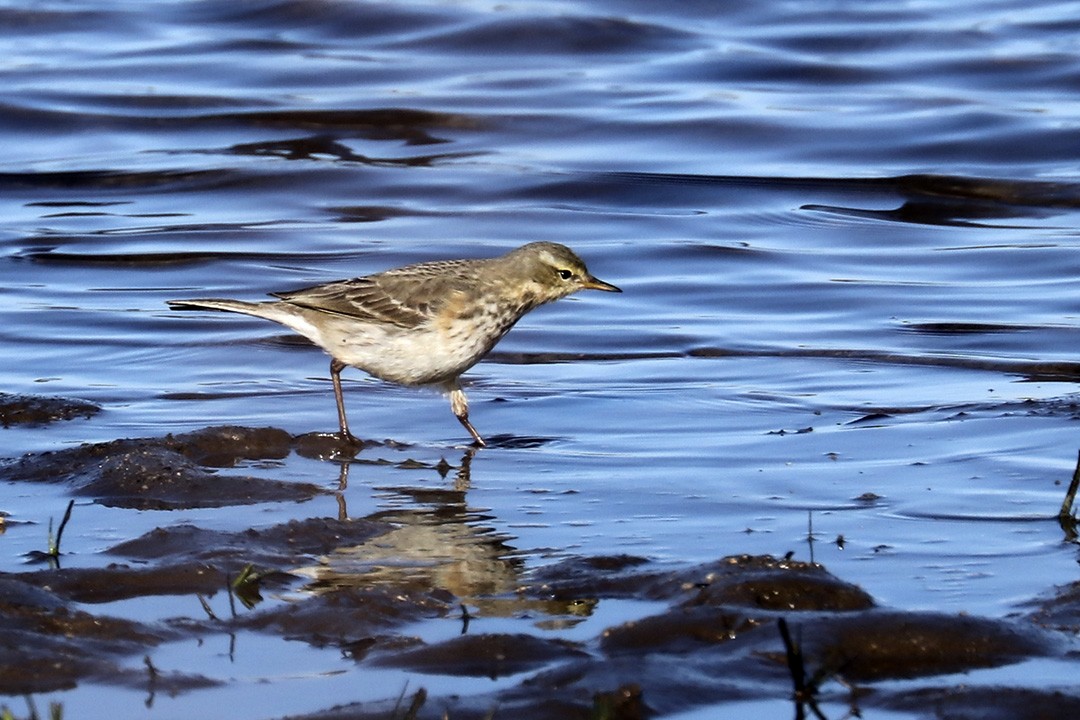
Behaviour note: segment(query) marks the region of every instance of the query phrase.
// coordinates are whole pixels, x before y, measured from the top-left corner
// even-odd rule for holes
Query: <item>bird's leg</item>
[[[453,413],[474,439],[474,444],[479,447],[485,447],[486,443],[473,426],[468,418],[468,404],[466,396],[459,386],[455,385],[450,388],[449,396]]]
[[[344,404],[342,387],[340,377],[340,373],[347,365],[335,359],[331,359],[330,367],[330,371],[337,407],[340,435],[343,440],[351,444],[357,445],[362,443],[359,439],[352,435],[348,426]]]

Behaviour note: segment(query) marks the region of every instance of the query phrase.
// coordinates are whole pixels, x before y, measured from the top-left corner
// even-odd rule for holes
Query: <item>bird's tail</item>
[[[327,344],[324,338],[322,329],[318,324],[310,321],[305,310],[283,301],[250,302],[226,299],[192,299],[166,301],[170,308],[180,310],[216,310],[239,313],[274,321],[291,329],[306,337],[317,345],[326,348]]]
[[[268,317],[267,308],[276,303],[258,303],[224,299],[193,299],[189,300],[173,300],[167,301],[167,305],[174,310],[203,310],[208,309],[240,313],[264,318]]]

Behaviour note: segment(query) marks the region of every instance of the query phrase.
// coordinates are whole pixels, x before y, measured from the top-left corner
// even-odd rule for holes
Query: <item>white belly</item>
[[[393,327],[353,326],[323,328],[320,340],[316,341],[338,360],[381,379],[405,385],[441,384],[453,380],[479,361],[494,346],[494,340],[487,342],[476,333],[455,337],[431,330],[417,329],[407,331]]]
[[[512,326],[516,316],[497,328],[491,321],[491,313],[480,313],[479,322],[487,324],[487,332],[476,332],[474,328],[445,323],[440,329],[437,320],[430,325],[406,330],[396,326],[364,323],[342,316],[309,311],[282,303],[267,303],[257,306],[258,313],[246,311],[284,324],[314,342],[339,361],[362,370],[378,378],[404,385],[442,384],[451,382],[479,361]]]

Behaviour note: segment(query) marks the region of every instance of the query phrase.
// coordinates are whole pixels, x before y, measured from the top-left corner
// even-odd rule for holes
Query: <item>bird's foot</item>
[[[329,460],[348,459],[355,458],[366,445],[365,441],[351,434],[343,434],[339,432],[311,432],[296,437],[296,451],[303,456]]]

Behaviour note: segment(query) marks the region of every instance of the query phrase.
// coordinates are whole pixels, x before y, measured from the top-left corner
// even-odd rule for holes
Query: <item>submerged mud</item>
[[[100,412],[101,408],[97,404],[75,399],[29,395],[22,395],[0,392],[0,426],[7,427],[18,425],[37,426],[77,418],[88,418]]]
[[[938,717],[1063,717],[1080,707],[1074,688],[967,689],[936,678],[1040,658],[1075,663],[1070,642],[1080,627],[1080,606],[1074,586],[1035,606],[1027,616],[1004,620],[931,612],[907,612],[884,607],[863,589],[833,575],[823,565],[786,558],[738,555],[675,570],[632,555],[573,557],[527,572],[500,536],[482,532],[466,506],[464,489],[400,489],[428,510],[379,511],[362,518],[313,517],[234,532],[187,523],[168,524],[104,550],[104,567],[65,568],[61,552],[50,566],[0,576],[0,694],[36,694],[92,683],[176,694],[229,682],[221,678],[164,671],[154,667],[150,655],[161,644],[216,633],[257,632],[334,650],[362,667],[399,669],[418,676],[407,699],[396,688],[383,700],[332,707],[302,717],[312,719],[388,717],[407,708],[417,718],[532,718],[642,718],[763,697],[896,709]],[[63,483],[72,493],[111,506],[159,509],[299,501],[328,491],[302,482],[221,472],[244,461],[279,458],[306,445],[282,430],[227,427],[158,438],[121,440],[20,457],[1,469],[6,481]],[[535,627],[568,627],[614,599],[666,608],[573,640],[517,630],[500,632],[485,627],[487,617],[529,617]],[[92,611],[96,605],[154,596],[197,599],[205,613],[141,623]],[[423,690],[425,676],[504,680],[499,689],[439,695]],[[460,622],[458,636],[425,642],[410,630],[418,621]],[[206,598],[228,596],[230,613],[213,612]],[[917,689],[896,690],[888,680],[918,681]],[[422,547],[445,548],[443,555],[420,552]]]
[[[177,634],[167,627],[153,627],[119,618],[102,616],[75,609],[70,595],[51,589],[55,574],[46,571],[22,576],[7,574],[0,578],[0,644],[4,649],[0,667],[0,694],[25,695],[70,688],[83,681],[106,682],[124,684],[134,681],[118,662],[126,656],[144,654]],[[218,682],[207,678],[191,678],[163,676],[156,680],[171,691],[211,686]],[[102,573],[95,578],[95,583],[101,587],[110,581],[110,574]]]

